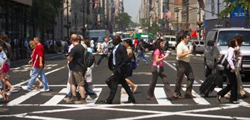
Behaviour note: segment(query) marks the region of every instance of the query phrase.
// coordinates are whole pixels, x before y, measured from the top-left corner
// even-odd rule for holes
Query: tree
[[[128,28],[131,21],[131,16],[130,16],[126,13],[119,13],[117,19],[116,17],[115,21],[119,27],[121,29]]]
[[[31,9],[32,13],[33,25],[36,27],[33,29],[40,29],[43,35],[46,30],[52,30],[54,26],[56,17],[59,12],[61,4],[63,0],[33,0],[33,5]]]
[[[235,1],[229,0],[224,0],[224,1],[227,5],[227,7],[222,11],[221,11],[219,15],[220,19],[227,17],[228,15],[229,14],[235,10],[240,6],[241,9],[240,10],[244,9],[244,12],[246,16],[246,22],[247,20],[246,25],[247,28],[248,26],[249,17],[250,9],[250,1],[248,0],[233,0]]]

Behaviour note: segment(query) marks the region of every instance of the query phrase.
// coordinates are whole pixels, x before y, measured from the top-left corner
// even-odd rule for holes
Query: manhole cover
[[[41,93],[42,96],[53,96],[57,94],[57,92],[50,92],[46,93]]]
[[[8,108],[0,108],[0,112],[5,112],[9,110]]]

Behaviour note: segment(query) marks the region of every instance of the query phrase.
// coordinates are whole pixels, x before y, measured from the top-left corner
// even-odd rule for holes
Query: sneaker
[[[26,86],[22,86],[22,89],[25,91],[31,91],[31,89],[30,89]]]
[[[48,89],[40,89],[40,92],[49,92],[50,91],[49,87]]]
[[[86,104],[87,103],[85,99],[83,98],[79,99],[81,100],[74,101],[75,104]]]

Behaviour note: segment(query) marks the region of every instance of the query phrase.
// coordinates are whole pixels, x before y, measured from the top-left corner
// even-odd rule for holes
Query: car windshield
[[[249,40],[250,36],[250,31],[221,31],[219,35],[218,44],[221,46],[227,46],[228,41],[232,38],[238,35],[242,35],[244,39],[243,44],[242,42],[242,46],[250,46],[250,38]]]

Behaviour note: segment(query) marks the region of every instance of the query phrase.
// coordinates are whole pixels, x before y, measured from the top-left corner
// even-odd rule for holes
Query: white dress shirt
[[[115,46],[113,50],[113,65],[116,65],[116,61],[115,56],[116,51],[120,44],[119,44]]]

